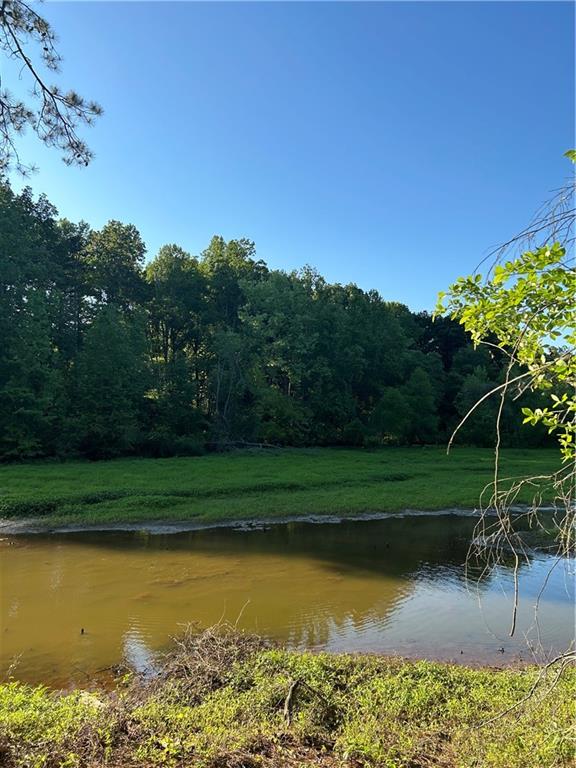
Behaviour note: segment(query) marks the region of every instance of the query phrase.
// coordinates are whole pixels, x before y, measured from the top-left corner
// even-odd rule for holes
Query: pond
[[[125,532],[93,532],[19,536],[3,542],[0,551],[1,606],[0,659],[2,676],[61,686],[88,681],[95,673],[126,658],[138,668],[145,668],[155,650],[160,649],[190,621],[205,626],[224,620],[278,640],[293,648],[362,651],[498,665],[567,647],[574,635],[574,599],[573,562],[557,561],[538,600],[545,578],[555,561],[549,555],[535,554],[519,568],[520,607],[515,638],[508,637],[513,599],[512,571],[504,565],[478,582],[466,581],[464,564],[475,521],[472,517],[452,514],[409,514],[374,520],[346,521],[336,524],[290,523],[264,528],[218,528],[175,533]]]

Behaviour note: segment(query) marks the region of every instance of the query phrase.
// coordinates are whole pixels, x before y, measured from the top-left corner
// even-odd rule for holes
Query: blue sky
[[[273,267],[290,270],[311,263],[329,280],[378,289],[386,299],[402,301],[415,310],[434,307],[436,294],[458,276],[472,271],[489,248],[516,233],[571,171],[562,153],[574,144],[574,9],[571,3],[542,2],[224,3],[49,3],[42,8],[59,35],[64,64],[60,83],[102,103],[106,115],[84,134],[97,157],[88,169],[67,168],[52,150],[45,150],[31,136],[23,139],[21,151],[41,168],[29,182],[35,191],[46,193],[65,217],[100,227],[111,217],[138,226],[151,256],[167,241],[199,254],[213,234],[255,239],[259,255]]]

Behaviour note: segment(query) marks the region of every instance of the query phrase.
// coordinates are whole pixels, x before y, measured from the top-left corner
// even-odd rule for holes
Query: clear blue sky
[[[100,227],[111,217],[137,225],[152,256],[165,242],[174,242],[198,254],[216,232],[228,238],[246,236],[256,241],[259,256],[276,268],[292,269],[311,263],[329,280],[378,289],[386,299],[403,301],[415,310],[434,307],[436,293],[461,274],[472,271],[488,248],[518,231],[571,170],[562,153],[574,144],[574,9],[571,3],[542,2],[226,3],[49,3],[42,9],[57,30],[64,59],[61,83],[101,102],[106,115],[84,135],[97,155],[89,169],[68,169],[55,154],[27,137],[21,149],[41,167],[30,183],[35,191],[44,191],[66,217]]]

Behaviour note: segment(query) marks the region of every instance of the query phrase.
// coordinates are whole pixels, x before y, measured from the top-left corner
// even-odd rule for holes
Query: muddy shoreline
[[[217,528],[229,528],[243,531],[260,530],[273,526],[294,523],[321,524],[339,524],[343,522],[367,521],[409,517],[452,515],[466,517],[479,517],[480,513],[476,510],[453,508],[436,510],[417,510],[407,509],[395,512],[356,513],[348,515],[337,514],[315,515],[295,515],[278,517],[213,520],[184,520],[180,521],[148,520],[133,522],[105,522],[90,524],[83,523],[73,524],[55,524],[41,518],[0,518],[0,536],[10,536],[40,534],[55,534],[89,532],[143,532],[153,535],[172,534]]]
[[[279,516],[275,517],[231,518],[216,520],[153,520],[86,523],[51,523],[49,519],[37,518],[0,518],[0,537],[37,534],[56,534],[90,532],[143,532],[152,535],[174,534],[199,530],[227,528],[245,531],[266,529],[272,526],[294,523],[320,524],[339,524],[344,522],[369,521],[410,517],[427,517],[451,515],[455,516],[480,518],[481,514],[491,516],[496,513],[488,510],[482,513],[478,510],[454,507],[434,510],[420,510],[407,508],[399,511],[389,512],[371,512],[344,514],[310,514]],[[523,514],[528,507],[518,505],[510,508],[511,513]],[[540,512],[554,512],[554,507],[541,507]]]

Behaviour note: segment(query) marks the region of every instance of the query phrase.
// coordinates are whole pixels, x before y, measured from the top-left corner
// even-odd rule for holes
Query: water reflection
[[[130,630],[124,634],[122,642],[123,646],[123,660],[135,671],[140,674],[145,674],[152,670],[154,661],[154,653],[150,647],[146,644],[142,630],[136,623],[132,625]]]
[[[16,654],[21,656],[16,677],[60,684],[118,662],[124,656],[139,669],[145,669],[151,654],[190,620],[208,626],[224,617],[244,628],[270,635],[297,648],[311,647],[335,650],[361,650],[466,660],[477,659],[500,662],[502,654],[530,656],[525,641],[540,642],[546,651],[568,645],[573,635],[573,576],[565,559],[552,572],[540,605],[541,636],[535,627],[533,606],[553,559],[543,555],[522,564],[520,574],[521,605],[516,639],[507,638],[513,591],[510,569],[503,567],[486,576],[477,587],[466,582],[463,565],[475,521],[467,517],[431,515],[326,525],[293,523],[264,530],[217,529],[176,534],[89,533],[19,539],[19,545],[1,550],[1,664],[4,671]]]

